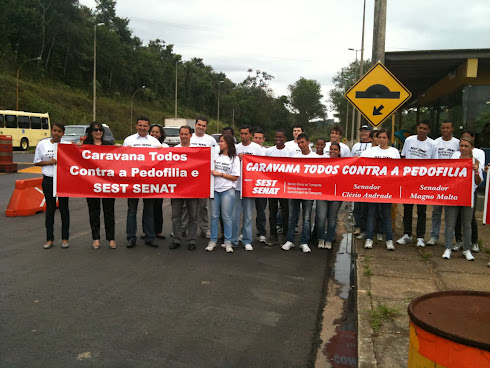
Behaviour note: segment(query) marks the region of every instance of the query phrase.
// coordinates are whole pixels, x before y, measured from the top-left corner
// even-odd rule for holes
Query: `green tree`
[[[290,94],[290,102],[291,106],[297,114],[296,117],[297,121],[306,124],[314,119],[326,119],[326,106],[321,103],[323,96],[321,93],[321,86],[317,81],[308,79],[302,77],[297,81],[288,87]]]

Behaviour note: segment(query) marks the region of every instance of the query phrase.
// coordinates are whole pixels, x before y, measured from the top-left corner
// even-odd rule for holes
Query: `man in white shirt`
[[[293,127],[293,140],[289,141],[288,140],[285,144],[287,148],[296,153],[300,153],[301,151],[297,143],[297,138],[300,134],[304,133],[304,129],[302,125],[300,124],[295,124]]]
[[[150,122],[148,117],[142,116],[137,119],[136,126],[137,133],[127,137],[123,142],[123,146],[134,147],[161,148],[160,142],[149,134]],[[145,244],[154,247],[159,247],[155,240],[154,213],[154,199],[150,198],[144,198],[143,201],[144,205],[143,210],[143,231],[145,234]],[[128,198],[128,206],[126,230],[127,236],[127,247],[132,249],[136,244],[137,222],[136,220],[139,198]]]
[[[417,123],[416,130],[418,134],[410,136],[406,139],[402,150],[401,156],[408,159],[438,159],[438,154],[437,147],[433,140],[428,137],[430,130],[430,122],[426,120]],[[414,204],[404,204],[404,215],[403,219],[404,227],[404,236],[397,241],[398,244],[407,244],[412,242],[412,215]],[[426,228],[426,205],[417,204],[417,225],[416,229],[417,243],[417,247],[425,247],[424,239]]]
[[[238,245],[240,228],[240,219],[243,211],[243,235],[242,242],[247,251],[252,251],[252,216],[254,205],[254,198],[248,197],[241,198],[242,182],[241,176],[237,181],[237,185],[235,189],[235,198],[232,216],[232,237],[231,239],[233,247]],[[243,155],[255,155],[264,156],[265,152],[263,148],[252,141],[252,134],[250,126],[244,126],[240,128],[240,137],[242,142],[236,146],[236,153],[242,161]]]
[[[343,133],[343,128],[339,125],[335,125],[331,128],[330,135],[330,142],[327,142],[324,151],[325,152],[324,156],[326,157],[330,157],[330,153],[329,152],[331,143],[337,143],[340,145],[341,151],[341,157],[351,157],[351,152],[348,146],[343,143],[340,141]]]
[[[169,247],[171,249],[176,249],[181,246],[183,238],[183,215],[185,210],[187,217],[186,215],[187,224],[186,228],[187,230],[187,236],[188,250],[196,250],[196,236],[198,224],[198,213],[199,199],[195,198],[171,198],[172,218],[172,231],[174,238]],[[190,126],[185,125],[180,127],[179,131],[179,135],[181,143],[175,147],[190,147],[191,131],[192,131]]]
[[[266,242],[269,245],[278,245],[277,219],[278,209],[279,208],[278,203],[280,203],[282,224],[283,224],[283,233],[287,234],[288,230],[289,210],[288,199],[275,197],[268,199],[269,203],[269,215],[270,235]],[[266,156],[275,157],[292,157],[295,153],[286,146],[285,145],[287,137],[285,131],[282,129],[278,129],[275,134],[275,141],[276,145],[267,149],[265,153]]]
[[[257,236],[259,243],[266,243],[266,217],[265,212],[267,205],[267,198],[255,198],[256,218],[256,222]],[[253,138],[253,143],[256,143],[264,149],[264,155],[266,151],[263,146],[265,139],[264,131],[260,128],[254,129]]]
[[[451,159],[454,153],[459,150],[459,140],[453,136],[454,127],[451,121],[446,120],[441,123],[441,136],[434,141],[437,147],[439,159]],[[431,229],[431,238],[425,245],[435,245],[439,238],[442,210],[444,206],[436,205],[432,205],[432,216],[431,220],[432,224]],[[461,230],[461,226],[455,226],[456,233]]]
[[[287,251],[294,247],[295,224],[297,224],[301,206],[303,211],[302,230],[300,237],[300,249],[305,253],[310,253],[311,251],[308,245],[311,233],[311,214],[314,200],[289,199],[289,208],[290,214],[288,226],[287,239],[286,243],[281,248],[286,251]],[[322,157],[311,151],[309,144],[309,138],[304,132],[297,137],[298,146],[301,148],[301,153],[297,153],[292,157],[299,158],[318,158]]]
[[[219,147],[215,139],[211,136],[205,133],[207,129],[208,121],[206,117],[201,116],[196,119],[195,127],[195,131],[190,140],[190,147],[211,147],[217,154],[219,151]],[[201,236],[204,236],[209,239],[210,235],[209,223],[208,208],[209,198],[199,198],[198,218],[198,222],[201,232]]]
[[[358,239],[364,239],[366,234],[367,214],[367,203],[363,202],[354,202],[354,206],[353,213],[355,221],[355,226],[354,235],[358,235]],[[351,153],[352,157],[360,157],[363,152],[372,147],[370,132],[371,134],[371,127],[368,125],[364,125],[359,129],[360,133],[360,142],[356,143],[352,148]]]

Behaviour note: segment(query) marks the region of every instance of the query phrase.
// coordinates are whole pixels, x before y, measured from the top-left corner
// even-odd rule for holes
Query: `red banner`
[[[471,159],[427,160],[356,158],[283,158],[243,155],[242,195],[246,197],[268,197],[306,199],[339,200],[344,201],[389,203],[404,203],[471,206],[472,200],[472,185],[473,175]]]
[[[80,147],[70,144],[59,144],[58,149],[57,160],[57,175],[56,180],[58,196],[67,197],[151,198],[208,198],[210,194],[210,185],[211,153],[210,148],[165,148],[159,149],[85,145]]]

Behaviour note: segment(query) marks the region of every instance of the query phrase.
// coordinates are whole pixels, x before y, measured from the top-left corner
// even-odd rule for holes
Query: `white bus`
[[[44,138],[50,137],[51,133],[51,129],[49,115],[48,113],[34,113],[10,110],[0,110],[0,135],[5,135],[12,136],[12,141],[13,147],[18,147],[23,150],[27,150],[30,146],[34,147]]]

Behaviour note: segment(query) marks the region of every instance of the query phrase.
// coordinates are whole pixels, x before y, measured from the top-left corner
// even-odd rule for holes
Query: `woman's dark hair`
[[[150,126],[149,130],[150,134],[152,130],[155,126],[156,127],[160,130],[160,138],[158,139],[160,143],[163,143],[166,138],[166,134],[165,131],[161,125],[157,124],[154,124]]]
[[[220,137],[220,141],[222,137],[223,138],[228,147],[228,156],[233,159],[235,156],[236,158],[236,150],[234,141],[234,137],[230,135],[226,134],[227,135],[221,135]],[[223,153],[221,149],[220,152],[221,155]]]
[[[92,133],[94,128],[102,129],[102,135],[101,139],[103,140],[105,135],[105,129],[104,129],[102,124],[96,121],[95,121],[91,123],[87,129],[86,134],[87,136],[84,142],[84,144],[94,144],[94,141]]]
[[[389,139],[390,137],[390,131],[387,129],[381,128],[383,129],[380,129],[376,132],[378,132],[377,135],[378,136],[380,135],[378,134],[385,133],[388,137]]]
[[[339,157],[341,157],[341,148],[339,143],[331,143],[330,147],[333,146],[337,146],[339,150]]]
[[[53,123],[51,126],[51,130],[52,130],[54,126],[55,128],[55,126],[62,130],[64,133],[65,131],[65,126],[63,124],[59,123]]]

